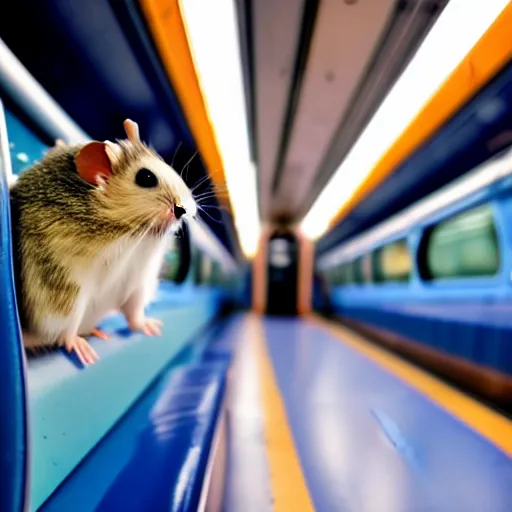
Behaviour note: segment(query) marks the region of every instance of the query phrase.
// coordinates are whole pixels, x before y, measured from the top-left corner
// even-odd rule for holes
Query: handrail
[[[91,138],[74,122],[23,65],[0,38],[0,84],[7,92],[27,113],[41,129],[54,139],[60,139],[72,143],[83,143]]]

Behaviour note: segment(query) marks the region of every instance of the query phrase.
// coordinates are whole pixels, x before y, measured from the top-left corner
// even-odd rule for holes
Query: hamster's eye
[[[155,188],[158,184],[158,178],[153,172],[146,168],[142,168],[136,173],[135,181],[137,185],[143,188]]]

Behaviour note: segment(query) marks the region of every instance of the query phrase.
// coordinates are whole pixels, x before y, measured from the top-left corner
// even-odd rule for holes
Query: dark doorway
[[[298,243],[296,237],[288,231],[280,231],[274,233],[269,240],[268,251],[268,270],[267,274],[268,278],[267,297],[267,313],[273,315],[297,315],[298,257]]]

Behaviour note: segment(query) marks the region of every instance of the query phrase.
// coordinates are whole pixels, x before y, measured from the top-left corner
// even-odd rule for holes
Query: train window
[[[202,261],[201,259],[200,282],[203,284],[211,284],[212,270],[212,261],[209,256],[203,254]]]
[[[340,265],[337,270],[336,275],[337,273],[336,284],[340,285],[347,284],[347,265]]]
[[[402,282],[408,280],[412,269],[412,258],[406,240],[402,239],[389,244],[377,249],[372,255],[373,269],[373,277],[376,282]]]
[[[431,229],[426,240],[425,264],[426,279],[436,279],[487,276],[495,275],[500,268],[498,238],[491,205],[483,205],[453,217],[438,224]]]
[[[367,283],[372,282],[373,277],[372,266],[372,259],[370,254],[367,254],[361,258],[361,266],[362,272],[363,282]]]
[[[340,284],[341,284],[341,267],[337,266],[328,269],[327,272],[326,276],[328,280],[328,283],[332,286],[336,286]]]
[[[334,284],[337,285],[341,285],[345,284],[345,279],[344,277],[345,273],[344,266],[342,265],[337,267],[336,267],[333,275],[334,277]]]
[[[178,275],[181,264],[181,257],[178,243],[177,239],[173,239],[170,250],[165,254],[164,262],[162,267],[161,274],[162,279],[169,281],[175,281],[175,277]]]
[[[355,278],[354,274],[354,270],[352,262],[348,263],[346,263],[342,265],[340,274],[340,284],[344,285],[353,283]]]
[[[216,261],[214,261],[212,265],[211,278],[211,284],[214,286],[218,286],[222,285],[222,270],[220,264]]]
[[[202,265],[202,261],[205,257],[203,253],[199,250],[197,248],[194,252],[193,263],[193,278],[194,284],[198,285],[202,283],[202,277],[201,273]]]
[[[352,262],[353,270],[353,281],[357,284],[362,284],[364,281],[363,264],[363,260],[362,258],[358,258]]]
[[[337,266],[330,269],[331,274],[331,279],[332,285],[337,286],[342,284],[343,282],[342,275],[343,273],[342,266]]]
[[[174,282],[178,284],[183,282],[186,279],[190,265],[190,242],[188,229],[186,223],[183,223],[179,236],[173,237],[169,251],[165,254],[164,263],[161,272],[161,279]]]
[[[49,148],[25,123],[21,121],[19,117],[13,113],[9,109],[5,109],[5,115],[8,134],[9,132],[9,149],[11,158],[12,170],[14,174],[19,174],[40,159]]]
[[[288,240],[284,238],[276,238],[270,241],[269,262],[273,267],[284,268],[289,267],[292,263],[291,247]]]

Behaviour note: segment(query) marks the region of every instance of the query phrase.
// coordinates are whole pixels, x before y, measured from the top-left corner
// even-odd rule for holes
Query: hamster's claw
[[[138,331],[142,332],[148,336],[155,336],[153,335],[161,336],[161,328],[164,324],[160,320],[146,317],[142,321],[136,322],[130,324],[130,329],[133,331]]]
[[[90,364],[94,364],[99,358],[97,353],[85,339],[79,336],[75,336],[67,339],[64,344],[67,351],[70,352],[74,351],[82,364],[86,366]]]
[[[91,336],[93,336],[103,340],[106,341],[110,340],[110,336],[104,332],[99,329],[95,329],[91,332]]]

